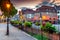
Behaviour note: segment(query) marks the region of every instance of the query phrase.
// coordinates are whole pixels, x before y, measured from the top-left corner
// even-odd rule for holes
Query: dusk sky
[[[22,7],[34,8],[35,6],[43,2],[41,1],[43,0],[11,0],[11,1],[17,9],[21,8]],[[60,0],[55,0],[55,2],[53,3],[60,3]],[[46,0],[51,2],[53,0],[49,1],[51,0]],[[60,4],[59,4],[59,5],[60,5]]]

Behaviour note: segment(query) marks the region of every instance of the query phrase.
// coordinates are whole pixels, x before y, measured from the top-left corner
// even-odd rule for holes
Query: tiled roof
[[[30,8],[22,9],[23,14],[34,13],[34,12],[53,12],[54,13],[56,12],[57,13],[57,10],[55,9],[55,7],[48,6],[44,5],[38,8],[34,11],[35,10],[29,9]],[[60,8],[60,7],[59,7]],[[58,8],[57,9],[58,9]]]
[[[43,6],[45,5],[41,6],[40,8],[36,9],[36,11],[41,12],[57,12],[55,8],[50,6]]]

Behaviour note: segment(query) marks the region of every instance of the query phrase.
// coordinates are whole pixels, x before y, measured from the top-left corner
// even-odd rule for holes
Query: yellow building
[[[4,15],[0,15],[0,22],[6,22],[6,17]]]
[[[3,13],[0,9],[0,24],[2,22],[6,22],[6,17],[3,15],[1,14]]]

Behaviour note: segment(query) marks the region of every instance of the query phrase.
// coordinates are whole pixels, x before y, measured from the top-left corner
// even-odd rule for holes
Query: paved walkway
[[[9,36],[4,35],[6,34],[6,24],[4,23],[5,24],[1,23],[0,24],[0,40],[35,40],[35,38],[34,38],[22,31],[17,29],[17,28],[14,27],[10,25],[9,27],[10,29],[9,28],[10,32]]]

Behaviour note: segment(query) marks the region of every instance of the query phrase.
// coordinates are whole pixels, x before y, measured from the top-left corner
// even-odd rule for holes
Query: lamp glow
[[[9,8],[10,8],[10,4],[6,4],[6,7]]]

